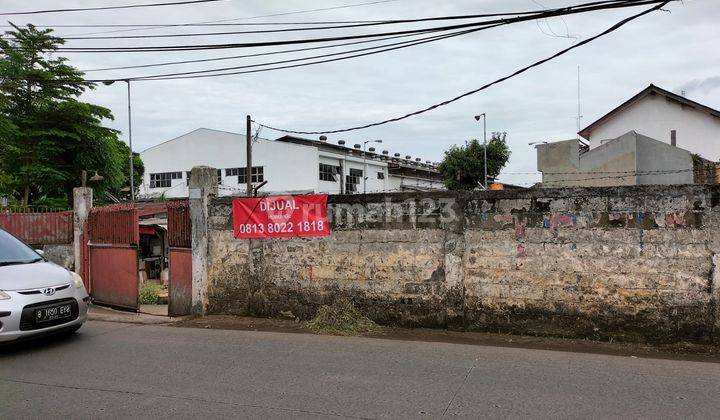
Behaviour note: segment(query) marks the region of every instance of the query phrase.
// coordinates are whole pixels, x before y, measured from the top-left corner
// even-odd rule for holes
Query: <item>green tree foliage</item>
[[[473,190],[479,187],[484,182],[484,144],[474,139],[467,142],[462,146],[454,146],[445,152],[445,156],[438,169],[443,176],[447,188],[453,190]],[[492,136],[487,145],[487,165],[488,179],[495,179],[509,159],[511,153],[507,145],[505,132],[493,132]]]
[[[6,196],[23,204],[55,204],[68,205],[73,187],[80,185],[82,170],[96,171],[104,177],[103,181],[92,185],[98,197],[103,197],[105,191],[119,193],[128,185],[129,149],[119,140],[117,131],[103,126],[101,121],[113,118],[110,109],[78,100],[80,95],[96,85],[84,80],[83,74],[68,64],[66,58],[52,54],[65,40],[51,35],[52,31],[28,25],[6,32],[0,43],[0,196]]]

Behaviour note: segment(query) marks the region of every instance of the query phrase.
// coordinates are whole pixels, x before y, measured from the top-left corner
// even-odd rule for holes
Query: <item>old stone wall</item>
[[[230,198],[214,198],[209,203],[207,222],[207,308],[208,312],[273,316],[289,312],[302,319],[310,318],[318,307],[342,296],[350,297],[362,312],[382,324],[579,337],[663,341],[687,340],[710,341],[718,323],[716,254],[720,246],[720,189],[706,185],[629,187],[516,190],[469,193],[415,193],[330,196],[328,211],[333,233],[329,237],[261,240],[239,240],[233,239]]]
[[[74,270],[74,251],[73,244],[61,244],[59,245],[44,245],[42,248],[44,256],[50,261],[72,271]]]

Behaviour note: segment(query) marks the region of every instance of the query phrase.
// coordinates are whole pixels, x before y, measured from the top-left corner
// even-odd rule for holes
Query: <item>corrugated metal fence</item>
[[[89,220],[89,239],[92,244],[139,244],[138,219],[138,212],[134,205],[130,204],[116,204],[108,206],[92,208]]]
[[[176,201],[167,203],[168,236],[168,243],[170,247],[191,248],[191,228],[189,203],[186,199],[185,201]]]
[[[61,212],[37,213],[30,213],[0,212],[0,228],[12,234],[31,245],[69,244],[73,242],[73,211],[63,211]]]

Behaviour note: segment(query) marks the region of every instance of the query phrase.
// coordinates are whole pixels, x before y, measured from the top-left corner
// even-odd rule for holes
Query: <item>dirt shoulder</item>
[[[720,363],[720,347],[690,343],[681,343],[657,345],[632,343],[615,343],[584,340],[526,336],[488,333],[466,332],[426,329],[411,329],[380,327],[378,331],[360,335],[364,337],[411,341],[438,342],[461,344],[518,348],[613,355],[628,357],[655,358]],[[221,315],[211,315],[204,317],[191,318],[175,322],[171,326],[179,327],[270,332],[311,334],[316,334],[305,327],[304,323],[292,320],[244,317]]]

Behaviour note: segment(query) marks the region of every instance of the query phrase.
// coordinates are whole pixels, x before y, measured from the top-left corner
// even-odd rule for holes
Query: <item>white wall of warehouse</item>
[[[266,194],[281,193],[308,193],[312,192],[338,194],[342,192],[341,185],[345,185],[351,169],[361,170],[366,178],[364,186],[362,176],[356,187],[356,193],[390,191],[399,191],[405,186],[443,189],[443,183],[419,177],[393,175],[389,173],[388,161],[384,159],[364,159],[359,156],[332,150],[320,150],[317,146],[259,139],[253,143],[253,166],[263,166],[264,179],[269,182],[259,191]],[[167,198],[188,197],[187,174],[194,166],[209,166],[222,170],[218,193],[222,196],[245,195],[245,184],[238,184],[238,176],[226,176],[225,169],[246,167],[246,144],[244,135],[202,128],[150,148],[140,153],[145,166],[145,172],[139,193],[144,199],[163,195]],[[150,174],[166,172],[182,172],[181,178],[172,180],[170,187],[150,188]],[[342,174],[337,174],[335,182],[320,180],[319,171],[320,163],[342,168]]]
[[[177,138],[150,148],[140,153],[146,169],[139,194],[146,197],[159,196],[164,193],[167,198],[188,197],[186,173],[196,166],[209,166],[223,170],[219,191],[219,195],[237,195],[245,190],[245,185],[238,185],[238,176],[225,177],[225,169],[246,166],[246,149],[245,136],[233,133],[207,129],[199,129]],[[316,190],[318,182],[318,154],[316,148],[284,143],[279,143],[259,138],[253,144],[253,166],[262,166],[264,170],[264,178],[269,182],[261,188],[263,192],[312,192]],[[182,179],[173,180],[170,188],[150,188],[150,173],[182,171]]]

